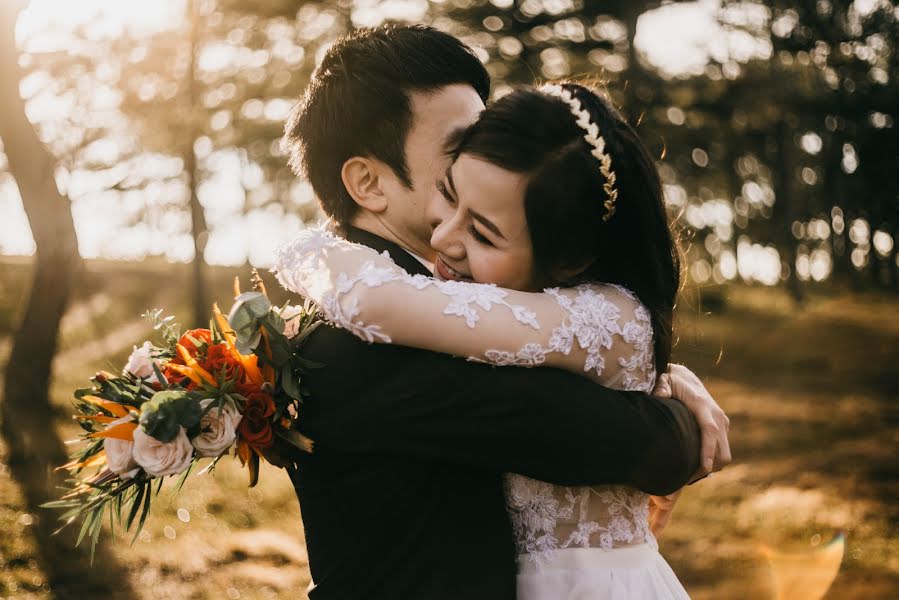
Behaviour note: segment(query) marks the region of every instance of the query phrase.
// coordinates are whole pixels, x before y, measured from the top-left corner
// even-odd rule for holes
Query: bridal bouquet
[[[314,366],[296,353],[307,336],[319,323],[311,306],[275,308],[267,298],[261,279],[254,273],[255,290],[241,294],[235,280],[235,303],[226,318],[214,304],[209,328],[180,333],[176,325],[158,309],[144,313],[161,336],[161,343],[145,342],[132,353],[121,373],[98,372],[92,379],[92,387],[75,390],[76,416],[84,431],[79,449],[64,467],[71,472],[70,486],[61,499],[43,506],[67,510],[60,518],[64,527],[80,517],[82,524],[77,544],[89,534],[96,545],[106,509],[111,521],[128,531],[137,520],[136,539],[150,510],[153,495],[158,494],[166,477],[177,476],[176,492],[199,463],[205,459],[212,459],[201,472],[212,471],[219,460],[232,451],[248,470],[251,488],[258,480],[260,459],[293,470],[290,454],[298,449],[311,453],[313,442],[295,430],[302,399],[301,374]]]

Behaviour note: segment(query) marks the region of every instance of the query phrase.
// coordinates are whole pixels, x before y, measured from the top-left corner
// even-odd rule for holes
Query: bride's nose
[[[461,242],[459,220],[454,214],[453,218],[447,220],[431,221],[432,228],[431,245],[434,250],[448,258],[460,260],[464,257],[465,253],[464,246]]]

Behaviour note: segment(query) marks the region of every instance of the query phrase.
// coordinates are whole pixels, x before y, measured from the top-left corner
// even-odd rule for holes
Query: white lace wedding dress
[[[515,291],[484,284],[440,280],[406,273],[387,256],[318,228],[304,231],[279,250],[273,271],[284,287],[315,302],[329,321],[368,342],[393,343],[449,353],[498,365],[551,366],[577,371],[610,388],[650,391],[654,384],[653,339],[649,312],[627,289],[609,285],[583,285],[569,289],[546,289],[542,294]],[[518,596],[521,600],[652,600],[689,598],[686,592],[660,554],[648,524],[648,495],[625,486],[563,487],[509,473],[506,477],[506,500],[519,553]]]

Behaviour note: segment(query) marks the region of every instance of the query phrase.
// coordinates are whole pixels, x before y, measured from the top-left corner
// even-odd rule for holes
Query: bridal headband
[[[585,131],[584,139],[590,144],[593,149],[590,153],[600,162],[600,171],[605,179],[604,190],[607,195],[604,205],[606,211],[602,218],[606,222],[615,214],[618,191],[615,187],[616,176],[612,168],[610,155],[605,152],[605,140],[599,134],[599,128],[597,124],[591,123],[589,112],[581,106],[580,101],[574,97],[570,91],[559,85],[552,84],[543,86],[539,90],[546,94],[558,98],[567,104],[579,127]]]

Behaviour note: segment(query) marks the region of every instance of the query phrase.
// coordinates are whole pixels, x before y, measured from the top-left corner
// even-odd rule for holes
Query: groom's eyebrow
[[[458,197],[455,186],[452,174],[452,164],[446,169],[446,178],[448,183],[448,187],[451,192],[453,197],[456,198]]]
[[[453,191],[453,197],[457,196],[456,195],[456,185],[453,179],[453,165],[451,165],[446,168],[446,182],[449,183],[449,188],[452,193]]]
[[[466,127],[458,127],[458,128],[451,130],[447,135],[443,142],[444,153],[449,156],[453,156],[455,155],[463,137],[468,128]]]

